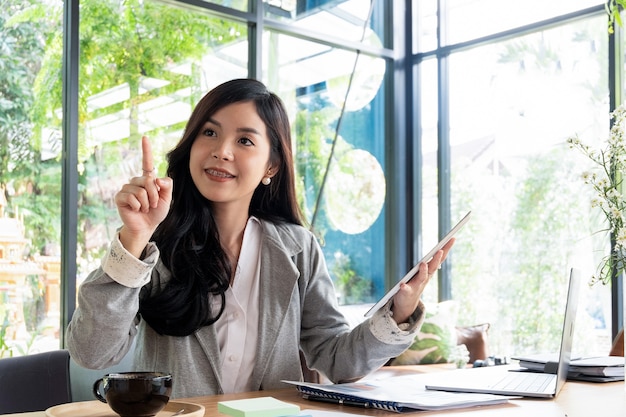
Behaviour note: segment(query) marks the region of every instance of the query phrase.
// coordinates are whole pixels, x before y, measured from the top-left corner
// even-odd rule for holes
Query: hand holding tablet
[[[402,283],[408,282],[419,270],[419,265],[423,262],[427,262],[452,239],[457,232],[466,224],[470,217],[471,211],[470,211],[438,242],[436,246],[431,249],[411,270],[407,272],[405,276],[390,290],[373,306],[365,313],[365,317],[370,317],[379,309],[389,301],[398,291]]]

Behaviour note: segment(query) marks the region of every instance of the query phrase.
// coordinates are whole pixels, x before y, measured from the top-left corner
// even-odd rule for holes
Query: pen
[[[369,402],[365,402],[349,400],[330,398],[322,396],[309,394],[303,394],[302,397],[309,400],[329,403],[341,405],[354,406],[364,408],[370,408]]]

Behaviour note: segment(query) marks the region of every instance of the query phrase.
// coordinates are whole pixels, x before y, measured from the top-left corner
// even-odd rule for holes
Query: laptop
[[[518,369],[512,370],[508,367],[500,366],[466,369],[442,373],[425,383],[426,389],[453,392],[485,393],[527,397],[552,398],[557,396],[566,381],[570,362],[574,327],[579,296],[580,281],[581,279],[579,270],[572,268],[570,272],[563,328],[556,368],[542,372],[525,372]]]

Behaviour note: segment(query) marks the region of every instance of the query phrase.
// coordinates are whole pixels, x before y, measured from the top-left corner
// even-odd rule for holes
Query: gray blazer
[[[281,380],[303,380],[299,352],[303,351],[307,364],[336,383],[365,376],[408,348],[423,320],[423,304],[417,309],[407,330],[400,330],[393,321],[388,305],[352,330],[338,308],[334,286],[328,273],[322,251],[312,233],[300,226],[261,221],[263,232],[261,254],[259,332],[256,363],[252,375],[253,384],[259,390],[287,387]],[[101,369],[115,364],[123,358],[136,338],[134,369],[171,372],[174,378],[172,398],[222,394],[220,368],[221,358],[214,326],[207,326],[186,337],[163,336],[156,333],[138,314],[140,288],[130,288],[113,281],[101,267],[91,273],[80,287],[77,308],[66,332],[66,343],[72,357],[80,365],[89,368]],[[169,272],[158,259],[154,264],[149,285],[160,287],[170,279]]]

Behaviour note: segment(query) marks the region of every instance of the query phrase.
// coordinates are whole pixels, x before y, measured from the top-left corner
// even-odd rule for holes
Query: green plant
[[[39,275],[27,275],[25,282],[29,292],[23,297],[23,310],[26,328],[29,333],[36,333],[40,324],[43,320],[45,316],[45,306],[44,297],[45,287]]]
[[[595,148],[582,142],[577,135],[567,139],[570,147],[578,150],[596,165],[597,170],[584,172],[582,176],[584,182],[592,187],[596,194],[591,203],[593,207],[601,209],[608,223],[608,228],[598,231],[609,233],[613,244],[611,252],[603,257],[592,279],[592,284],[598,282],[605,284],[611,283],[613,273],[619,273],[625,270],[626,264],[626,222],[624,216],[626,209],[626,200],[622,192],[623,175],[626,171],[626,108],[623,104],[609,114],[613,122],[608,139],[602,143],[602,148]]]
[[[14,17],[30,7],[29,1],[0,0],[0,80],[0,187],[8,203],[7,214],[14,215],[20,210],[28,224],[28,230],[37,231],[29,236],[35,248],[52,239],[58,240],[59,228],[52,225],[60,216],[58,198],[60,183],[56,176],[55,187],[49,188],[50,171],[46,168],[50,164],[42,159],[41,142],[32,138],[33,124],[30,113],[34,102],[33,84],[41,65],[41,57],[44,52],[44,38],[41,34],[47,31],[46,25],[38,21],[14,20]],[[46,196],[56,196],[49,200]],[[30,213],[39,213],[32,217]]]
[[[331,271],[335,279],[335,283],[340,294],[341,298],[341,304],[348,304],[361,303],[370,299],[372,295],[372,284],[371,280],[361,276],[353,269],[350,257],[340,252],[335,254],[335,259]]]
[[[130,174],[119,167],[134,154],[126,150],[137,148],[137,140],[142,133],[158,136],[181,130],[185,125],[175,125],[140,133],[139,107],[151,100],[186,89],[192,91],[188,98],[191,106],[203,92],[197,87],[199,74],[195,64],[213,47],[228,43],[245,35],[246,27],[235,22],[214,18],[156,2],[144,2],[137,0],[83,0],[81,4],[79,85],[78,98],[79,116],[78,213],[79,219],[77,255],[81,258],[98,258],[103,248],[90,242],[90,236],[113,230],[117,227],[116,215],[108,182],[119,183]],[[18,209],[24,214],[25,227],[35,253],[50,243],[58,247],[60,238],[61,185],[60,146],[62,91],[62,3],[53,4],[39,0],[0,0],[0,50],[7,51],[0,58],[0,186],[5,186],[9,215]],[[128,111],[129,136],[113,143],[104,143],[90,134],[89,120]],[[126,100],[103,108],[89,108],[88,103],[96,94],[127,87],[130,95]],[[164,86],[146,90],[141,83],[146,80],[165,80]],[[170,69],[174,63],[189,66],[191,75],[181,74]],[[54,155],[43,158],[43,148],[52,146]],[[160,143],[152,148],[160,151]]]
[[[0,326],[0,358],[13,356],[12,348],[6,343],[6,335],[7,331],[10,326],[9,317],[9,312],[5,311],[4,317]]]
[[[609,33],[614,33],[615,24],[618,24],[621,28],[623,25],[620,12],[626,5],[626,0],[608,0],[605,4],[605,8],[607,12],[609,20],[608,23],[608,29]]]

